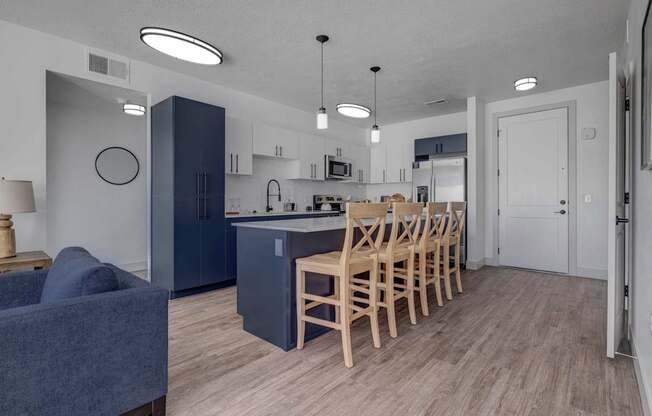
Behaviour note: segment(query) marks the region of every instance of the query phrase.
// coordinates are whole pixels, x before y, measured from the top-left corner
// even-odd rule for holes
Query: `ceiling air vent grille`
[[[87,70],[92,73],[101,75],[124,81],[129,82],[130,68],[130,63],[128,59],[116,56],[108,53],[97,51],[88,51],[87,56]]]

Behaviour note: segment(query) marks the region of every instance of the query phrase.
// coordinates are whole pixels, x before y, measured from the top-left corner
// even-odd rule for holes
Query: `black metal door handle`
[[[558,213],[562,215],[566,214],[566,211],[562,209],[562,210],[554,212],[554,213]]]
[[[626,224],[630,222],[631,221],[627,218],[622,218],[618,216],[616,218],[616,223],[617,225],[622,224]]]

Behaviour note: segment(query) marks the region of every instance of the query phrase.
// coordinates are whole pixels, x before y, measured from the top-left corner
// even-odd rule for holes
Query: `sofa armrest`
[[[42,270],[26,271],[19,271],[0,274],[0,310],[12,308],[39,303],[41,294],[47,273],[47,268]]]
[[[165,395],[167,391],[168,314],[168,291],[161,289],[149,287],[124,290],[69,299],[49,304],[38,304],[0,311],[0,415],[38,414],[44,415],[117,415]]]

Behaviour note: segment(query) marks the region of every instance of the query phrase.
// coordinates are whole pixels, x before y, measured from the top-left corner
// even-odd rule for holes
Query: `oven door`
[[[352,175],[352,166],[351,162],[345,159],[339,158],[332,156],[328,155],[326,156],[327,176],[328,179],[350,179]]]

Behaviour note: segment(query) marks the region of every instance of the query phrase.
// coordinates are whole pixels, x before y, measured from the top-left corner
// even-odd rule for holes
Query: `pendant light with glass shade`
[[[374,106],[373,110],[374,116],[374,123],[372,127],[370,136],[371,140],[371,143],[380,143],[380,133],[379,128],[377,124],[377,115],[376,92],[376,77],[377,73],[381,68],[378,66],[374,66],[369,69],[374,73]]]
[[[317,41],[321,43],[321,105],[317,112],[316,118],[317,128],[320,130],[328,128],[328,116],[325,109],[324,104],[324,70],[323,55],[324,43],[328,41],[329,37],[326,35],[318,35],[316,38]]]

